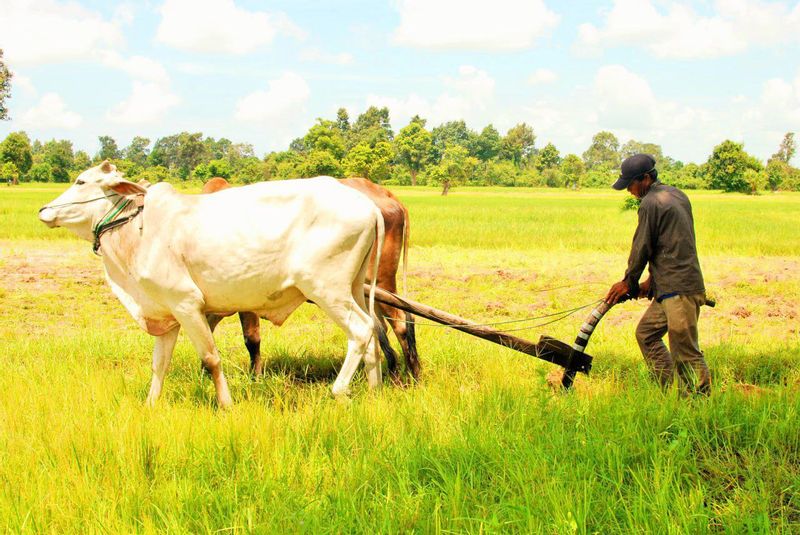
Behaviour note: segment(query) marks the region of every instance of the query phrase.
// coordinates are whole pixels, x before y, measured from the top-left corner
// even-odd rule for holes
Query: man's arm
[[[655,248],[656,230],[654,207],[649,205],[641,205],[638,214],[638,224],[633,238],[631,250],[628,261],[628,267],[622,280],[611,287],[605,299],[610,304],[615,304],[626,294],[636,297],[640,295],[639,280]]]

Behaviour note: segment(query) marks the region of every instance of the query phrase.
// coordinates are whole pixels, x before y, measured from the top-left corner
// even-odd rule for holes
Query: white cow
[[[329,177],[271,182],[230,189],[211,195],[187,195],[178,193],[168,183],[157,184],[147,189],[124,179],[108,161],[83,172],[66,192],[40,210],[39,219],[50,227],[61,226],[94,243],[101,253],[107,280],[115,294],[140,326],[156,338],[153,356],[153,376],[147,402],[152,405],[159,396],[180,327],[184,328],[215,385],[218,405],[226,408],[232,401],[205,314],[254,311],[279,326],[307,298],[322,308],[345,332],[349,341],[346,358],[332,388],[334,394],[344,394],[362,358],[370,387],[380,386],[381,374],[377,342],[373,336],[374,278],[368,311],[362,287],[374,243],[378,262],[385,229],[380,212],[367,197]]]

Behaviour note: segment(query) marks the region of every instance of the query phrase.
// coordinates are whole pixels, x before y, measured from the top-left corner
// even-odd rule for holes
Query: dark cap
[[[636,154],[625,159],[621,165],[619,179],[611,186],[617,190],[621,190],[626,189],[631,182],[640,177],[655,170],[656,162],[654,158],[648,154]]]

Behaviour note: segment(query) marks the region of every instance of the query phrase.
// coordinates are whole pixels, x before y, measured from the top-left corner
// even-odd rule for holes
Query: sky
[[[67,139],[93,156],[99,149],[98,135],[110,135],[124,148],[136,134],[152,139],[185,131],[252,144],[257,154],[286,149],[291,140],[304,135],[318,118],[335,119],[338,107],[347,108],[352,121],[370,105],[388,106],[395,133],[417,114],[426,119],[429,130],[445,121],[462,119],[477,132],[490,123],[502,133],[521,121],[533,126],[538,149],[552,141],[563,155],[584,152],[597,132],[611,130],[623,144],[630,139],[661,144],[664,154],[685,162],[705,162],[716,144],[728,139],[744,143],[746,150],[764,161],[776,151],[786,131],[800,131],[800,2],[744,0],[689,1],[633,0],[585,1],[523,0],[341,0],[334,1],[176,0],[122,1],[0,0],[0,43],[6,64],[13,73],[9,121],[0,122],[0,138],[22,129],[36,140]]]

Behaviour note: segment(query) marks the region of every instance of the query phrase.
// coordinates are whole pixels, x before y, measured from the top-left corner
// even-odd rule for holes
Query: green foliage
[[[560,167],[561,172],[564,179],[564,186],[576,189],[580,187],[584,182],[585,172],[585,166],[583,160],[575,154],[568,154],[562,161]]]
[[[345,141],[340,130],[335,122],[321,119],[317,119],[317,124],[314,125],[304,137],[304,147],[310,151],[324,151],[329,153],[336,160],[341,160],[344,156],[346,151],[345,146]]]
[[[85,151],[77,151],[74,155],[72,167],[72,170],[75,171],[81,172],[91,167],[92,166],[92,162],[88,155]]]
[[[618,168],[612,169],[605,166],[598,166],[587,171],[583,177],[582,186],[593,188],[610,188],[613,183],[617,180],[619,172]]]
[[[742,192],[747,193],[751,191],[751,185],[745,175],[745,171],[749,169],[757,171],[761,171],[759,162],[744,151],[743,144],[734,142],[728,139],[715,147],[706,164],[710,188],[721,189],[727,192]]]
[[[432,142],[430,162],[437,164],[441,162],[444,153],[447,148],[453,146],[458,146],[470,149],[475,146],[477,134],[468,128],[464,120],[446,122],[434,128],[431,132],[431,144]]]
[[[613,133],[606,131],[602,131],[595,134],[589,147],[583,154],[583,159],[588,170],[592,171],[598,169],[617,169],[621,162],[619,146],[619,141]]]
[[[128,175],[129,180],[134,181],[145,180],[152,184],[171,180],[172,176],[167,168],[159,165],[143,168],[138,168],[138,171],[132,175]]]
[[[478,182],[471,182],[472,184],[494,186],[516,186],[518,180],[519,172],[515,165],[509,161],[492,160],[483,163],[478,166],[477,173],[482,179]]]
[[[683,189],[691,190],[694,189],[704,189],[708,188],[708,183],[705,171],[705,166],[699,166],[693,163],[691,163],[673,170],[659,171],[659,180],[664,183],[670,185]]]
[[[794,132],[787,132],[785,135],[780,145],[778,151],[770,158],[779,160],[787,164],[789,164],[793,157],[796,151],[796,144],[794,138]]]
[[[482,161],[488,161],[494,159],[500,154],[502,147],[502,139],[496,128],[492,124],[488,124],[474,140],[474,155]]]
[[[637,198],[633,196],[628,196],[623,200],[622,207],[622,211],[634,210],[638,210],[641,204],[641,199]]]
[[[502,140],[500,156],[504,159],[510,160],[519,167],[534,151],[536,137],[532,128],[525,123],[520,123],[510,129]]]
[[[654,157],[659,168],[660,169],[666,168],[662,149],[660,145],[652,143],[644,143],[634,140],[630,140],[621,147],[620,156],[623,159],[636,154],[648,154]]]
[[[254,157],[249,158],[246,158],[241,161],[239,167],[234,176],[234,179],[238,182],[245,184],[266,181],[271,178],[268,172],[268,164]]]
[[[743,177],[749,188],[748,194],[757,194],[761,190],[765,189],[767,182],[767,176],[765,172],[751,168],[746,168]]]
[[[194,169],[193,173],[195,177],[203,181],[206,181],[215,177],[221,177],[227,179],[231,178],[232,172],[230,165],[227,160],[221,159],[215,159],[217,160],[212,160],[206,164],[201,163]]]
[[[72,142],[67,140],[51,140],[44,144],[42,151],[43,155],[43,161],[49,165],[51,169],[51,175],[54,182],[66,183],[70,181],[70,171],[73,167],[73,153]]]
[[[393,154],[391,144],[384,141],[376,143],[375,147],[371,147],[366,143],[362,143],[352,148],[344,159],[343,164],[346,176],[353,177],[363,177],[375,182],[379,183],[389,178],[390,174],[390,166]]]
[[[100,149],[95,158],[96,161],[111,160],[115,160],[121,158],[122,154],[117,145],[116,141],[111,136],[99,136],[98,139],[101,145]]]
[[[352,124],[347,137],[347,147],[351,148],[358,144],[367,143],[371,148],[381,141],[391,142],[394,136],[390,122],[389,111],[387,107],[379,108],[371,105],[367,110],[358,117],[355,123]]]
[[[37,182],[51,182],[53,179],[52,172],[52,168],[49,163],[42,162],[33,164],[28,174],[29,180]]]
[[[407,126],[400,130],[399,134],[394,140],[399,162],[409,170],[412,185],[416,185],[416,177],[419,172],[423,170],[429,158],[432,146],[432,134],[425,129],[425,121],[416,116]]]
[[[479,162],[477,159],[469,155],[469,151],[465,147],[458,145],[453,145],[446,148],[439,164],[428,168],[427,173],[427,182],[431,185],[437,184],[443,186],[442,195],[446,195],[452,186],[463,184],[469,180],[473,175]]]
[[[5,101],[11,97],[11,86],[10,81],[13,76],[3,61],[3,50],[0,48],[0,120],[8,120],[8,109]]]
[[[339,108],[337,111],[336,127],[337,127],[343,136],[346,136],[350,130],[349,114],[345,108]]]
[[[537,154],[535,162],[536,160],[535,166],[539,171],[543,171],[545,169],[550,169],[558,167],[561,163],[560,153],[553,143],[549,143]]]
[[[341,163],[328,150],[311,150],[302,160],[296,168],[299,173],[299,177],[307,178],[325,175],[340,178],[344,176],[344,174]]]
[[[28,172],[33,163],[30,141],[26,132],[11,132],[0,145],[0,162],[8,162],[13,163],[19,172],[24,175]]]
[[[124,151],[124,155],[126,159],[130,160],[143,167],[147,165],[148,157],[150,153],[149,144],[150,146],[150,139],[142,136],[135,136],[128,147]]]
[[[0,180],[5,181],[14,185],[18,184],[20,177],[20,173],[18,168],[14,163],[9,161],[10,162],[0,163]]]

